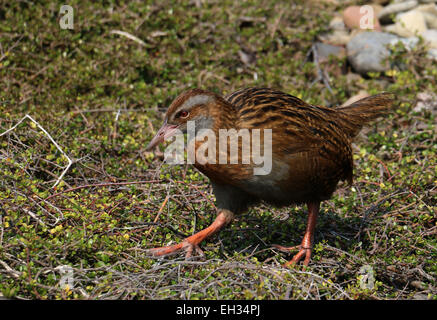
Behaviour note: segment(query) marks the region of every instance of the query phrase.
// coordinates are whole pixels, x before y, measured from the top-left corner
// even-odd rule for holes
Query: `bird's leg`
[[[285,267],[298,262],[305,256],[304,265],[308,266],[309,262],[311,258],[313,241],[314,237],[314,232],[316,224],[320,206],[320,202],[313,202],[307,203],[308,209],[308,219],[306,231],[300,246],[286,247],[278,245],[273,245],[278,249],[282,251],[290,251],[299,248],[299,252],[288,262],[283,266]]]
[[[191,256],[193,251],[194,250],[203,256],[203,253],[199,246],[199,243],[208,237],[216,233],[225,226],[232,221],[233,217],[233,213],[231,211],[223,209],[219,209],[218,214],[214,222],[208,227],[193,235],[188,237],[178,244],[150,249],[149,248],[148,252],[155,256],[162,256],[170,254],[177,252],[181,250],[185,250],[187,259]]]

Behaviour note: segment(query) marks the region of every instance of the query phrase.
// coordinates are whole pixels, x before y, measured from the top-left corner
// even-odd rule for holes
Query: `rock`
[[[396,35],[397,28],[396,24],[388,24],[390,25],[386,25],[382,27],[382,29],[384,32],[391,33],[395,33]]]
[[[338,29],[334,26],[340,25],[341,29],[344,29],[341,26],[343,23],[342,17],[342,13],[340,12],[335,12],[334,15],[331,20],[329,24],[330,28],[334,29]]]
[[[437,49],[429,49],[427,53],[427,56],[432,59],[437,61]]]
[[[246,50],[242,48],[238,52],[241,62],[248,66],[254,64],[256,61],[256,57],[255,53],[249,50]]]
[[[371,6],[349,6],[344,10],[343,15],[343,19],[344,23],[348,28],[353,29],[360,29],[364,30],[369,29],[380,31],[381,29],[380,25],[375,13],[375,9]]]
[[[429,300],[429,299],[427,294],[419,293],[415,293],[413,297],[411,298],[414,300]]]
[[[330,22],[329,26],[331,30],[346,30],[346,27],[341,16],[335,16]]]
[[[318,43],[315,43],[316,48],[319,59],[327,59],[332,55],[338,57],[342,57],[345,55],[345,51],[344,47],[327,44],[320,42],[316,42]]]
[[[383,27],[383,31],[393,33],[402,37],[410,37],[416,34],[420,34],[426,31],[427,29],[425,15],[421,12],[417,10],[413,10],[405,13],[401,13],[397,15],[395,24],[387,25]]]
[[[409,1],[405,1],[391,4],[385,7],[380,11],[378,15],[378,20],[379,18],[380,22],[385,22],[390,21],[390,15],[398,13],[407,11],[414,8],[418,5],[418,1],[414,0],[407,0]]]
[[[348,59],[354,69],[361,74],[365,74],[369,72],[382,72],[388,70],[390,66],[386,60],[391,53],[387,47],[393,40],[400,39],[396,36],[388,33],[380,32],[362,32],[351,39],[346,46]]]
[[[367,91],[363,90],[360,90],[359,93],[351,97],[345,102],[341,105],[344,106],[346,106],[351,104],[359,100],[370,96],[370,95]]]
[[[429,112],[430,111],[437,111],[437,95],[432,93],[426,92],[422,92],[416,95],[417,102],[416,105],[413,109],[414,112],[420,112],[424,110]]]
[[[421,290],[425,290],[426,289],[426,285],[425,287],[424,285],[421,281],[413,280],[415,281],[411,281],[410,285],[417,289]]]
[[[425,41],[430,47],[431,48],[437,49],[437,29],[429,29],[422,33],[421,34],[421,35]]]
[[[425,5],[420,5],[415,9],[423,13],[428,28],[433,29],[437,29],[437,5],[435,4],[429,4]]]
[[[397,14],[395,26],[395,33],[400,36],[405,37],[410,37],[423,32],[427,30],[426,22],[423,13],[417,10],[414,10],[404,13]]]
[[[348,31],[344,30],[334,30],[334,32],[325,34],[320,36],[320,40],[324,42],[329,43],[335,45],[345,45],[350,41],[351,37],[351,36]]]
[[[411,50],[415,47],[416,47],[419,42],[419,38],[417,37],[411,37],[407,38],[401,38],[393,39],[390,43],[391,45],[395,45],[399,42],[403,42],[402,43],[407,50]]]

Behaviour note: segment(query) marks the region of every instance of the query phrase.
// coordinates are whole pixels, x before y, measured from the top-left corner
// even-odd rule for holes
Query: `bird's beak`
[[[173,125],[167,124],[167,121],[165,121],[154,137],[146,148],[147,151],[149,151],[156,146],[163,142],[170,137],[174,135],[177,131],[178,126],[177,125]]]

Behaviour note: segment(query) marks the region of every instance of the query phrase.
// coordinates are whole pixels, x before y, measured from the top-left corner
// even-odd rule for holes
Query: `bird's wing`
[[[277,90],[266,88],[249,88],[236,91],[225,98],[232,104],[238,113],[238,127],[252,129],[272,129],[272,149],[275,154],[291,155],[297,153],[306,153],[301,159],[310,157],[316,162],[315,158],[320,157],[338,164],[341,178],[351,180],[353,163],[349,138],[336,121],[336,109],[309,105],[300,99]]]

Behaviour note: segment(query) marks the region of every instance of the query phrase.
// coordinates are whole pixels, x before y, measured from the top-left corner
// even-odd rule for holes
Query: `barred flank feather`
[[[335,110],[338,111],[338,117],[337,121],[341,126],[344,132],[351,138],[356,136],[364,125],[373,120],[388,113],[392,109],[395,96],[394,94],[385,92],[383,93],[364,98],[356,102],[346,106],[336,108]]]

